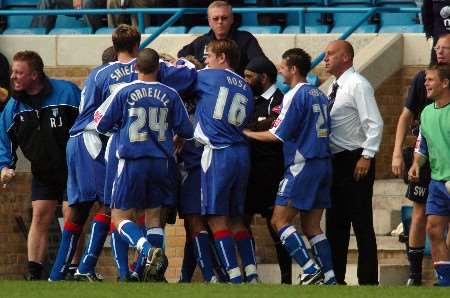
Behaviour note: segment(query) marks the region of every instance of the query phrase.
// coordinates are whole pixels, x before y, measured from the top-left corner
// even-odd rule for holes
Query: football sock
[[[285,248],[293,259],[302,267],[304,273],[308,274],[312,274],[318,271],[316,264],[310,257],[306,248],[305,244],[293,225],[286,225],[279,230],[280,238]]]
[[[442,286],[449,287],[450,285],[450,262],[448,261],[440,261],[434,263],[434,267],[438,278],[436,285],[438,286]]]
[[[184,254],[182,263],[180,279],[179,281],[183,283],[187,283],[191,282],[193,274],[195,270],[197,264],[196,262],[196,258],[194,254],[194,249],[193,242],[191,241],[186,241],[185,243],[184,250]]]
[[[228,274],[230,282],[235,284],[242,283],[242,278],[240,270],[237,263],[237,258],[235,248],[235,244],[230,230],[222,230],[214,233],[215,245],[216,245],[218,254],[220,258],[221,262],[225,268]]]
[[[424,255],[424,247],[409,247],[407,252],[408,258],[410,265],[410,278],[412,279],[421,281],[422,279],[422,262]]]
[[[119,233],[123,240],[127,241],[131,246],[136,247],[140,254],[146,257],[148,253],[151,248],[151,246],[142,232],[142,229],[138,225],[133,222],[129,220],[124,220],[119,223],[118,228]]]
[[[236,233],[234,237],[242,263],[244,269],[246,282],[249,282],[254,279],[258,277],[256,266],[255,252],[253,242],[252,240],[253,238],[248,230],[243,230]]]
[[[281,275],[281,283],[284,284],[292,284],[292,259],[279,239],[275,244],[275,248],[276,252]]]
[[[147,239],[153,247],[155,247],[162,248],[164,243],[164,231],[162,228],[158,227],[153,227],[146,230]]]
[[[102,251],[104,243],[108,234],[111,220],[110,216],[103,214],[97,213],[92,220],[90,240],[88,245],[81,260],[81,262],[77,270],[80,273],[84,274],[89,273],[93,273],[98,259]]]
[[[42,264],[37,262],[31,261],[29,261],[28,264],[28,272],[32,280],[40,280],[42,276],[43,266]]]
[[[74,223],[67,221],[64,226],[62,237],[55,261],[50,274],[49,279],[53,281],[63,280],[64,279],[69,266],[76,249],[79,238],[82,231],[82,227]]]
[[[324,284],[336,284],[336,280],[335,275],[333,269],[332,261],[331,250],[329,243],[324,233],[322,233],[309,238],[309,242],[311,246],[314,258],[319,265],[324,275]]]
[[[209,238],[209,245],[212,256],[212,264],[219,281],[220,282],[228,283],[229,282],[229,278],[227,273],[224,267],[221,262],[220,257],[217,251],[214,240],[210,233],[209,232],[210,237]]]
[[[111,243],[111,247],[114,258],[118,270],[119,280],[126,280],[129,275],[128,260],[128,249],[129,245],[128,242],[124,241],[115,227],[111,223],[111,237],[110,239]]]
[[[209,237],[207,231],[200,231],[195,237],[193,243],[193,249],[197,264],[198,264],[202,272],[203,277],[206,282],[210,282],[214,274],[212,264],[212,260],[211,253],[209,245]]]

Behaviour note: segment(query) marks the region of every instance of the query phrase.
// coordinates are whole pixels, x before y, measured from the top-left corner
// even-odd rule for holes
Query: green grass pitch
[[[336,286],[296,286],[274,285],[242,285],[238,286],[228,285],[208,285],[199,283],[187,284],[167,284],[133,283],[120,284],[111,282],[97,283],[63,282],[54,283],[46,282],[0,281],[0,297],[31,297],[48,298],[93,297],[97,298],[106,297],[149,297],[179,298],[222,297],[228,298],[241,297],[254,297],[261,298],[265,297],[276,298],[294,297],[305,298],[312,297],[316,298],[321,297],[329,298],[346,297],[356,297],[360,298],[373,297],[387,298],[392,297],[408,298],[421,297],[431,298],[444,297],[449,297],[450,289],[446,288],[427,287],[413,288],[400,287]]]

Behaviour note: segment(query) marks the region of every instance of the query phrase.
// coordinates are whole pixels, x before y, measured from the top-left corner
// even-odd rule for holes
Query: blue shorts
[[[142,158],[140,159],[119,159],[116,178],[115,177],[112,193],[112,199],[111,208],[124,210],[133,209],[145,209],[161,207],[165,199],[170,193],[171,183],[169,177],[168,160],[160,158]]]
[[[285,170],[284,178],[280,184],[275,204],[283,206],[291,206],[300,210],[323,209],[331,207],[330,193],[332,177],[332,167],[330,159],[312,159],[293,164]]]
[[[250,167],[249,149],[246,144],[238,144],[220,149],[212,149],[205,146],[202,156],[201,193],[202,198],[201,201],[202,215],[212,215],[239,216],[244,214],[245,201],[247,185]]]
[[[105,152],[106,171],[105,175],[104,198],[104,206],[111,206],[111,201],[112,189],[117,172],[118,158],[116,154],[118,139],[117,135],[113,134],[109,139]]]
[[[429,187],[429,192],[426,205],[426,215],[450,216],[450,194],[447,190],[445,186],[445,182],[441,181],[431,180]]]
[[[67,193],[69,205],[99,200],[103,203],[105,177],[104,144],[97,133],[89,131],[74,137],[70,137],[68,141],[66,150],[68,171]]]
[[[180,215],[197,214],[201,214],[201,167],[196,167],[186,170],[182,170],[182,180],[180,189],[179,202],[179,211]]]

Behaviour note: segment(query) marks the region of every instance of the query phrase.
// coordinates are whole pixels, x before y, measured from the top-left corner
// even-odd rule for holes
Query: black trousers
[[[345,284],[345,275],[346,269],[348,248],[350,236],[350,229],[352,224],[356,236],[358,251],[358,263],[357,276],[360,285],[369,284],[378,284],[378,271],[377,248],[373,224],[372,200],[375,171],[375,160],[371,159],[371,165],[368,173],[361,181],[355,181],[353,177],[354,170],[357,162],[361,157],[362,149],[351,151],[345,151],[334,155],[333,162],[333,182],[331,192],[332,207],[326,211],[326,234],[330,244],[331,248],[334,270],[337,282],[340,284]]]

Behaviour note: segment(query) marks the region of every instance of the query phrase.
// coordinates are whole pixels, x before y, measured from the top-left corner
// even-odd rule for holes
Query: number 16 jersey
[[[198,99],[194,122],[195,130],[194,136],[200,142],[213,148],[224,148],[233,144],[246,143],[246,138],[242,132],[253,112],[253,95],[250,87],[241,76],[229,70],[223,69],[203,69],[198,72],[196,88],[195,92]]]

